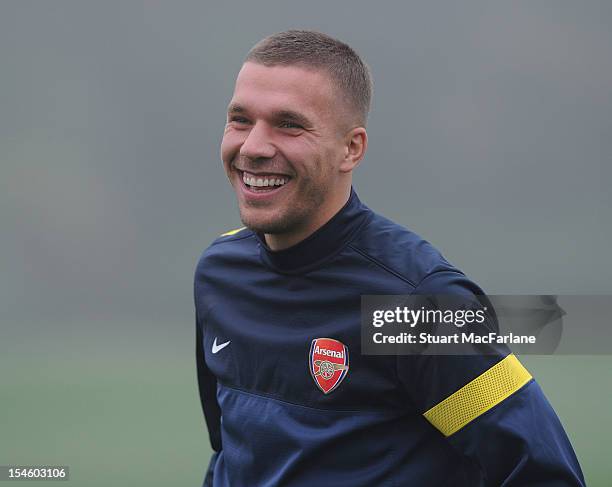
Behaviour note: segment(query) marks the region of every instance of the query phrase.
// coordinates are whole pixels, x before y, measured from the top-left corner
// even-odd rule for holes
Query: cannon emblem
[[[317,338],[312,341],[309,356],[309,366],[311,374],[316,384],[324,394],[328,394],[337,388],[347,375],[349,368],[348,348],[341,342],[337,340],[329,338]]]

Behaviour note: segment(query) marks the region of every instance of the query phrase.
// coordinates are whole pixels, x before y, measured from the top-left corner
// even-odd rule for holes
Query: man
[[[237,196],[241,219],[246,227],[222,235],[203,253],[195,273],[197,364],[201,400],[214,453],[203,485],[208,486],[434,486],[521,485],[576,486],[585,485],[578,462],[562,427],[542,391],[514,355],[505,352],[484,356],[373,356],[360,354],[360,296],[367,294],[454,294],[472,296],[484,293],[420,237],[371,211],[359,200],[351,184],[351,174],[367,150],[366,120],[371,96],[371,81],[367,67],[349,46],[316,31],[288,31],[265,38],[250,51],[238,75],[220,151],[225,170]]]

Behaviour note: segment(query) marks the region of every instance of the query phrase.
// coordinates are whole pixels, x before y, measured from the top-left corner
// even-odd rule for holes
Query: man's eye
[[[285,122],[282,122],[278,125],[282,128],[290,128],[300,129],[304,128],[300,125],[296,123],[288,121],[283,121]]]
[[[248,123],[248,121],[246,118],[242,117],[230,117],[230,122],[234,122],[242,124]]]

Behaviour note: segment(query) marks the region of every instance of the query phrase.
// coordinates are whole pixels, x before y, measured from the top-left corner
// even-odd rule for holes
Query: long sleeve
[[[222,446],[221,442],[220,425],[221,413],[219,405],[216,398],[216,378],[209,369],[206,364],[204,355],[203,336],[203,326],[198,318],[197,305],[196,303],[196,364],[199,393],[202,408],[209,434],[210,442],[214,452],[211,458],[204,480],[203,487],[212,487],[213,473],[215,463]]]
[[[557,416],[539,386],[515,356],[508,350],[502,348],[482,355],[439,356],[429,355],[398,357],[398,372],[409,396],[433,427],[446,437],[449,443],[469,458],[480,472],[485,486],[585,486],[584,478],[571,444]],[[416,290],[416,294],[433,295],[469,295],[483,294],[479,288],[459,272],[438,272],[424,280]]]

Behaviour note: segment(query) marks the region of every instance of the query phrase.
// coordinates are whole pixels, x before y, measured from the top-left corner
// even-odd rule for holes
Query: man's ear
[[[366,131],[364,127],[357,127],[350,130],[345,136],[344,157],[340,167],[340,172],[351,172],[358,164],[364,156],[367,149],[368,140]]]

